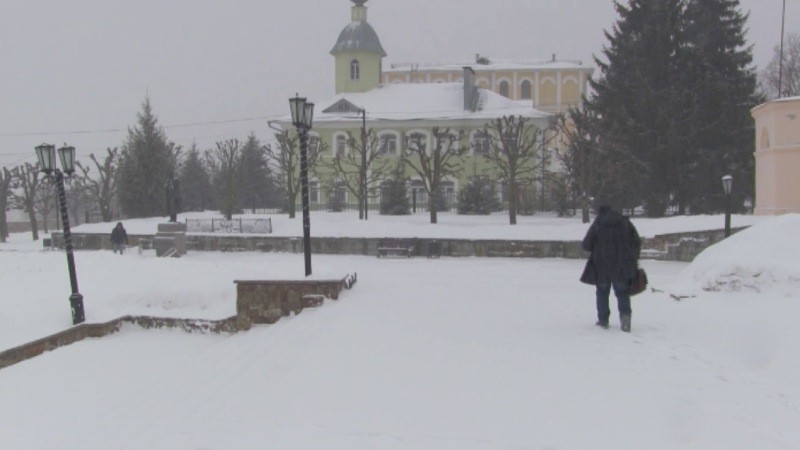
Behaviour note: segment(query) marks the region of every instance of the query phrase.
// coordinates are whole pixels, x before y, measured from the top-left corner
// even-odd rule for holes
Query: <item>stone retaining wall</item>
[[[47,337],[0,352],[0,369],[32,358],[52,350],[89,338],[99,338],[118,332],[126,323],[148,329],[178,329],[186,332],[217,333],[234,333],[251,329],[252,323],[274,323],[284,316],[301,312],[304,308],[320,306],[325,298],[337,300],[343,288],[352,288],[356,281],[356,275],[349,275],[340,280],[271,280],[237,281],[237,315],[226,319],[217,321],[193,319],[163,318],[143,316],[125,316],[106,323],[98,324],[84,323]]]
[[[96,324],[84,323],[47,337],[0,352],[0,369],[4,368],[37,356],[45,352],[69,345],[87,338],[100,338],[118,332],[125,323],[134,324],[146,329],[155,328],[174,328],[189,332],[212,332],[216,333],[227,332],[232,333],[238,331],[236,327],[236,316],[220,321],[214,321],[187,319],[162,318],[138,316],[125,316],[106,323]]]
[[[414,256],[431,257],[438,256],[461,257],[518,257],[537,258],[556,257],[582,260],[586,255],[578,241],[478,240],[456,239],[402,238],[414,243]],[[188,251],[253,251],[303,253],[302,239],[298,237],[215,235],[187,234],[187,247]],[[724,238],[724,230],[709,230],[705,231],[665,234],[643,239],[642,258],[675,261],[691,261],[704,249]],[[376,256],[378,243],[382,238],[336,237],[311,237],[311,251],[315,254],[343,254]],[[80,233],[72,235],[78,243],[75,248],[86,250],[110,249],[109,235]],[[152,240],[153,235],[129,235],[130,246],[137,246],[140,238]],[[56,231],[53,235],[53,246],[63,248],[63,235]],[[745,228],[735,228],[733,233]]]

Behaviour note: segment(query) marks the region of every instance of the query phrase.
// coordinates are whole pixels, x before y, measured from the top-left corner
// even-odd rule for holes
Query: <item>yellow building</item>
[[[755,160],[756,164],[755,185],[756,198],[755,215],[777,215],[787,213],[800,213],[800,96],[771,101],[758,106],[750,112],[755,120],[756,142]]]
[[[506,116],[524,117],[538,130],[550,130],[541,137],[541,151],[551,153],[557,141],[553,136],[554,115],[580,103],[592,70],[575,63],[553,61],[531,64],[493,62],[479,57],[477,63],[461,66],[448,65],[406,68],[400,65],[384,70],[383,59],[386,55],[377,33],[368,22],[366,0],[351,0],[354,4],[351,13],[351,21],[341,32],[330,53],[334,57],[335,97],[326,101],[317,101],[311,139],[311,151],[327,148],[319,157],[323,162],[350,153],[348,138],[360,138],[363,127],[376,134],[381,157],[390,163],[385,167],[396,167],[393,162],[400,159],[408,136],[425,136],[428,148],[435,146],[433,128],[446,129],[459,137],[457,144],[468,151],[458,160],[463,170],[457,179],[448,179],[442,184],[451,201],[472,175],[492,174],[492,167],[481,152],[481,133],[488,123]],[[354,204],[352,196],[347,190],[324,184],[321,177],[312,177],[310,200],[322,207],[336,196],[339,202]],[[294,130],[288,117],[276,123],[292,134]],[[409,184],[416,193],[421,182],[409,172]],[[540,183],[530,187],[541,192],[545,190]],[[372,192],[379,192],[379,186],[368,186]],[[503,186],[498,184],[498,192],[503,196]],[[547,170],[557,167],[542,167]]]
[[[554,54],[551,60],[536,62],[514,62],[498,61],[476,54],[475,62],[467,64],[455,64],[425,65],[409,63],[403,64],[393,64],[383,72],[382,80],[383,84],[408,83],[445,83],[462,81],[462,66],[471,66],[475,72],[477,86],[492,91],[510,99],[531,101],[534,108],[551,113],[564,113],[570,107],[579,106],[587,88],[593,69],[582,66],[580,62],[566,61],[558,61]]]

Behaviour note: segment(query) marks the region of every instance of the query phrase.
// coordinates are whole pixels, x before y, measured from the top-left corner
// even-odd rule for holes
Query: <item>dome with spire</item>
[[[363,4],[368,0],[351,0],[355,5],[353,8],[353,21],[343,29],[340,34],[334,47],[329,53],[333,55],[344,52],[352,52],[361,51],[375,53],[383,57],[387,55],[381,44],[377,34],[373,28],[366,20],[366,8]]]

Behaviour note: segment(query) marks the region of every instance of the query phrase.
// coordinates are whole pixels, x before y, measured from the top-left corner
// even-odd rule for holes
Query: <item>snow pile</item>
[[[742,291],[764,292],[773,289],[781,289],[787,292],[796,292],[800,287],[800,265],[796,264],[800,252],[800,214],[790,214],[767,219],[720,242],[706,249],[685,269],[676,281],[676,289],[688,292],[696,292],[696,290],[729,292]]]

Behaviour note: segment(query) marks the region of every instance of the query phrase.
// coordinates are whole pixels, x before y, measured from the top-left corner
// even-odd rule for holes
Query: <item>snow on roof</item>
[[[391,64],[389,68],[384,68],[384,72],[406,72],[411,70],[420,71],[447,71],[460,70],[466,66],[470,67],[476,72],[487,71],[510,70],[529,70],[533,69],[554,70],[585,69],[583,70],[593,71],[593,68],[585,66],[579,61],[556,61],[548,60],[528,62],[522,62],[493,60],[486,64],[478,64],[474,62],[458,64],[458,63],[427,64],[407,63],[401,63]]]
[[[400,84],[384,85],[364,93],[345,93],[337,95],[332,99],[318,104],[314,120],[315,124],[321,124],[353,120],[360,120],[360,115],[350,111],[341,112],[337,111],[323,112],[336,103],[345,100],[360,109],[365,109],[368,120],[460,120],[464,119],[485,120],[511,115],[533,118],[547,118],[549,114],[533,108],[530,100],[516,101],[484,89],[480,89],[482,109],[474,112],[464,109],[463,83],[423,83],[421,84]]]

